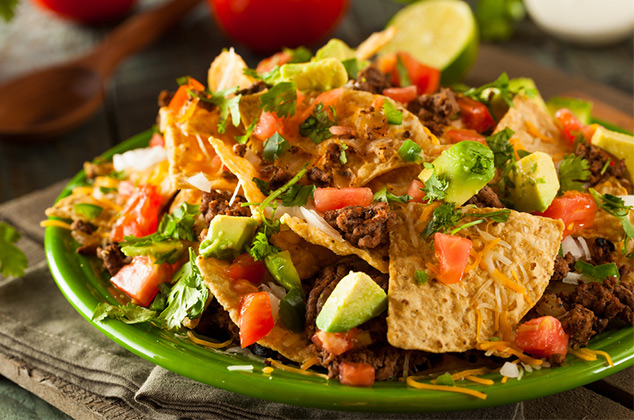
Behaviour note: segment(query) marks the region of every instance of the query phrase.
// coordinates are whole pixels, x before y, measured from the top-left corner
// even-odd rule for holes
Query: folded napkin
[[[62,187],[62,183],[0,206],[0,219],[16,226],[24,234],[18,244],[27,254],[30,266],[22,279],[0,279],[0,356],[12,359],[27,369],[36,369],[53,379],[58,378],[77,387],[89,396],[86,404],[107,419],[178,419],[183,418],[206,419],[229,418],[318,419],[425,418],[448,419],[492,418],[523,419],[525,404],[521,403],[485,409],[456,412],[411,415],[328,411],[298,407],[256,399],[212,387],[175,374],[131,353],[102,334],[76,312],[58,289],[48,269],[43,250],[43,231],[38,224],[44,217],[44,209],[52,203]],[[95,400],[109,405],[107,412],[99,412]]]

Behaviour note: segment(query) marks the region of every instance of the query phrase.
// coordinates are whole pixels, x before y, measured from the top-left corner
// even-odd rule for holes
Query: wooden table
[[[210,60],[223,48],[233,44],[215,26],[206,7],[201,5],[159,42],[131,58],[121,66],[108,86],[106,103],[93,118],[74,132],[48,142],[0,143],[0,203],[13,199],[71,176],[78,171],[83,163],[134,134],[147,129],[155,122],[157,93],[164,89],[175,89],[177,77],[188,74],[204,81]],[[544,97],[567,92],[580,92],[601,102],[609,108],[596,109],[598,115],[607,112],[620,123],[628,126],[634,113],[633,92],[633,44],[631,40],[607,48],[591,49],[571,46],[546,36],[528,20],[519,25],[514,39],[498,45],[482,44],[477,62],[465,80],[467,84],[477,85],[492,81],[504,70],[511,76],[528,76],[534,78]],[[0,25],[0,81],[39,67],[62,61],[86,51],[108,33],[109,27],[87,28],[61,21],[23,1],[13,23]],[[388,17],[403,5],[387,0],[354,0],[347,16],[334,35],[355,46],[372,32],[383,28]],[[632,391],[634,380],[632,368],[620,374],[586,386],[580,392],[595,393],[634,410]],[[76,414],[86,412],[68,407],[79,402],[55,397],[55,390],[37,383],[37,375],[21,375],[9,366],[3,365],[3,374],[22,386],[58,405],[67,405],[65,411]],[[537,410],[532,416],[565,417],[565,405],[554,397],[543,399],[541,415]],[[261,58],[238,46],[238,51],[252,67]],[[157,1],[148,0],[141,3],[141,7],[146,7]],[[2,387],[13,386],[8,381],[0,381]]]

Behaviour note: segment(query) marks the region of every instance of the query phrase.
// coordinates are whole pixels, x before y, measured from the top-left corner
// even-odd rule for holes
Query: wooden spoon
[[[13,80],[0,87],[0,138],[10,139],[31,140],[41,139],[66,133],[91,117],[104,100],[104,87],[109,77],[124,58],[150,44],[202,0],[173,0],[150,11],[132,16],[116,29],[90,53],[65,64],[41,70]]]

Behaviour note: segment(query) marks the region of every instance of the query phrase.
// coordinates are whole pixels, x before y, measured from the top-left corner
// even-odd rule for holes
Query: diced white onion
[[[304,207],[300,207],[300,211],[307,223],[323,232],[334,239],[339,242],[343,242],[344,240],[341,236],[339,232],[337,231],[331,226],[314,210],[309,210]]]
[[[566,277],[562,279],[562,282],[568,284],[578,285],[580,280],[582,276],[581,274],[572,272],[569,272]]]
[[[590,260],[591,258],[591,254],[585,238],[581,237],[579,237],[578,236],[577,241],[581,246],[582,249],[585,254],[586,260]]]
[[[272,294],[276,297],[281,300],[282,299],[286,296],[286,290],[281,286],[272,282],[267,282],[269,283],[264,283],[259,286],[259,290],[265,291]]]
[[[521,364],[525,371],[529,373],[533,371],[533,369],[531,365],[522,362]]]
[[[634,195],[621,195],[620,198],[623,199],[625,206],[633,206],[634,208]]]
[[[231,366],[227,366],[227,370],[232,371],[243,371],[252,372],[254,367],[252,366],[254,365],[233,365]]]
[[[287,214],[292,217],[296,217],[304,220],[302,213],[300,212],[298,207],[288,207],[278,204],[278,205],[275,211],[275,219],[279,219],[282,215]],[[273,213],[272,208],[268,207],[264,209],[265,216],[271,218]]]
[[[239,181],[237,185],[229,202],[229,206],[233,205],[233,203],[235,199],[237,196],[242,184],[241,185],[241,181]]]
[[[254,165],[256,167],[260,165],[261,161],[261,159],[253,152],[249,149],[247,149],[246,154],[245,152],[244,158]]]
[[[225,351],[229,353],[242,354],[248,356],[252,355],[251,351],[247,348],[242,348],[238,346],[234,346],[226,349]]]
[[[202,152],[208,160],[210,160],[212,159],[209,155],[206,148],[200,135],[196,134],[196,138],[198,142],[200,148]]]
[[[211,192],[211,183],[202,172],[200,172],[188,178],[187,177],[187,182],[194,187],[202,191],[207,192]]]
[[[584,253],[582,249],[577,242],[572,236],[568,236],[563,240],[561,245],[562,247],[562,252],[564,256],[569,252],[577,259],[583,257]]]
[[[115,154],[113,157],[113,166],[116,171],[123,171],[129,169],[137,171],[142,171],[167,159],[167,154],[164,148],[160,147],[147,147],[128,151],[122,154]]]
[[[509,362],[505,362],[505,363],[500,370],[500,374],[507,377],[512,378],[517,378],[519,375],[519,369],[517,365],[513,363]]]

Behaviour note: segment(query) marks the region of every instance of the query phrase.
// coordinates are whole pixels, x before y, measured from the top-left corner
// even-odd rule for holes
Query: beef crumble
[[[450,124],[451,120],[456,117],[460,109],[457,103],[455,93],[447,88],[441,88],[439,92],[431,95],[422,95],[418,97],[408,105],[408,110],[417,116],[426,127],[434,134],[438,136],[442,135],[444,127]]]
[[[249,95],[253,94],[258,93],[267,89],[268,87],[265,82],[261,80],[257,80],[249,86],[245,88],[241,89],[236,92],[236,96],[239,95]]]
[[[174,93],[167,90],[163,90],[159,93],[158,100],[158,106],[162,108],[163,107],[167,107],[174,96]]]
[[[316,167],[311,167],[306,171],[306,176],[310,183],[314,184],[320,188],[333,186],[333,176],[331,171],[327,171]]]
[[[109,272],[111,276],[113,276],[118,273],[121,268],[126,265],[131,263],[132,259],[124,254],[123,253],[120,248],[117,244],[110,244],[102,248],[102,247],[97,248],[96,253],[98,258],[102,259],[103,263],[103,268]]]
[[[616,177],[625,187],[631,192],[632,186],[627,177],[627,171],[624,160],[615,158],[601,148],[586,142],[581,141],[577,143],[574,151],[575,155],[582,157],[588,161],[590,174],[588,181],[592,187],[612,176]]]
[[[553,274],[551,277],[550,281],[561,281],[567,276],[570,271],[574,271],[574,266],[576,262],[576,258],[569,252],[563,257],[558,254],[555,259],[554,270]]]
[[[390,209],[388,204],[384,202],[378,202],[365,207],[363,206],[350,206],[335,210],[326,211],[324,217],[327,222],[342,234],[344,238],[354,245],[363,248],[375,248],[387,244],[389,240],[389,232],[394,222],[394,214]]]
[[[229,204],[232,197],[232,193],[226,191],[212,190],[209,193],[203,191],[200,211],[208,224],[216,215],[241,216],[247,217],[251,216],[251,210],[247,207],[242,207],[241,204],[246,202],[243,196],[236,195],[236,196],[231,204]]]
[[[360,71],[352,87],[357,90],[366,91],[375,94],[382,94],[384,89],[392,87],[392,85],[389,74],[383,74],[375,65],[371,65]]]
[[[269,182],[269,189],[272,191],[277,189],[281,187],[285,184],[291,179],[292,179],[293,175],[287,171],[283,169],[273,165],[269,165],[261,168],[259,172],[262,177]]]
[[[486,184],[479,192],[468,200],[464,205],[474,205],[479,208],[507,208],[500,200],[497,194]]]

